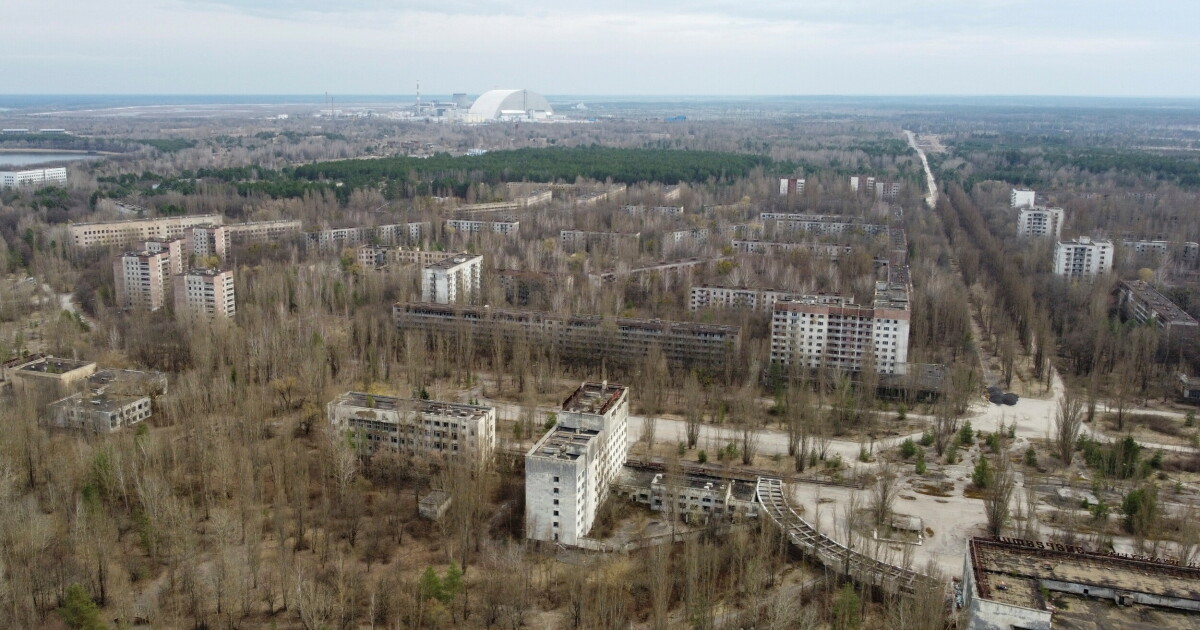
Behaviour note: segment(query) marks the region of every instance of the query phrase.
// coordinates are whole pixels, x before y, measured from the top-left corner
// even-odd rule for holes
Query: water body
[[[0,152],[0,169],[35,167],[50,163],[60,163],[64,162],[97,159],[103,158],[105,156],[77,153],[37,152],[14,152],[10,153]]]

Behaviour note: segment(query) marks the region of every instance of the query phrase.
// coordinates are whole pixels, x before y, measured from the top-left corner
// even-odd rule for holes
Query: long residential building
[[[184,231],[187,227],[206,225],[222,225],[224,216],[218,214],[124,220],[106,222],[71,224],[68,229],[74,246],[82,248],[97,246],[127,246],[138,241],[153,240],[164,240],[184,237]]]
[[[1194,337],[1200,329],[1198,321],[1149,284],[1141,280],[1130,280],[1119,283],[1117,292],[1119,304],[1128,317],[1140,323],[1154,322],[1168,337],[1178,338],[1181,336]]]
[[[706,309],[740,309],[764,312],[770,312],[778,301],[796,297],[796,293],[769,289],[756,289],[744,287],[730,287],[710,285],[700,285],[691,287],[690,293],[689,310],[694,311]]]
[[[447,402],[400,398],[360,392],[347,392],[327,404],[327,417],[333,429],[350,434],[358,446],[370,453],[382,448],[413,455],[441,455],[467,458],[480,462],[488,460],[496,449],[496,409],[492,407]]]
[[[303,227],[300,220],[281,220],[250,222],[228,225],[226,228],[233,242],[256,243],[271,242],[300,233]]]
[[[365,244],[389,246],[403,244],[414,244],[420,242],[424,231],[428,230],[428,222],[413,222],[409,223],[338,228],[305,233],[307,247],[315,247],[322,251],[339,251],[345,247],[355,247]]]
[[[805,252],[835,261],[844,256],[850,255],[854,250],[854,246],[847,243],[832,243],[810,242],[793,243],[755,240],[732,240],[732,247],[736,252],[754,254],[775,254],[791,252]]]
[[[7,188],[36,187],[51,185],[67,185],[67,172],[65,166],[56,168],[36,169],[17,171],[0,171],[0,189]]]
[[[445,304],[464,303],[473,303],[479,298],[481,291],[481,273],[483,256],[479,255],[458,254],[425,266],[422,270],[422,301]]]
[[[860,372],[871,358],[878,374],[905,374],[907,364],[911,313],[909,308],[907,283],[898,274],[889,281],[877,282],[875,302],[870,306],[856,305],[852,297],[833,295],[804,295],[777,301],[772,309],[771,362],[785,366],[810,369],[826,368]]]
[[[760,221],[774,221],[777,229],[788,231],[798,231],[821,235],[839,235],[854,232],[869,234],[886,233],[889,229],[887,225],[881,224],[868,224],[855,217],[850,217],[838,215],[822,215],[787,213],[761,212]]]
[[[1112,270],[1114,253],[1112,241],[1100,240],[1094,241],[1086,236],[1070,241],[1057,241],[1054,253],[1054,274],[1070,278],[1078,278],[1095,276],[1108,273]]]
[[[188,312],[212,317],[217,316],[231,318],[236,314],[236,293],[233,269],[224,270],[214,269],[192,269],[174,277],[174,290],[175,308],[177,313]]]
[[[740,344],[739,327],[667,321],[607,317],[592,315],[562,315],[541,311],[523,311],[474,306],[455,306],[423,303],[397,303],[393,309],[394,322],[399,329],[448,334],[468,334],[481,343],[480,348],[497,337],[506,341],[521,339],[531,343],[547,346],[559,356],[588,360],[604,359],[629,363],[644,359],[656,347],[673,364],[719,369],[730,363]]]
[[[1046,237],[1061,238],[1062,227],[1064,218],[1063,208],[1031,206],[1021,208],[1018,216],[1017,229],[1018,235],[1022,237]]]
[[[575,546],[592,528],[595,518],[613,483],[621,473],[628,454],[628,429],[629,401],[627,388],[619,385],[585,382],[564,401],[555,426],[534,445],[525,457],[525,511],[527,538]]]
[[[605,245],[614,246],[625,243],[632,244],[636,246],[641,237],[641,232],[628,233],[572,230],[560,230],[560,243],[564,249],[570,250],[581,248],[589,248],[599,245]]]
[[[427,250],[402,246],[390,246],[362,245],[356,249],[356,258],[358,263],[363,269],[378,270],[389,268],[398,265],[412,264],[423,267],[459,255],[457,252]]]
[[[473,234],[473,233],[490,232],[505,235],[515,235],[519,232],[520,222],[511,218],[506,220],[489,221],[466,219],[448,219],[445,224],[447,229],[460,233]]]

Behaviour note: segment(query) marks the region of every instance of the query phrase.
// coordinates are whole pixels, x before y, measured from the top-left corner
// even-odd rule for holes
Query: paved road
[[[936,204],[938,196],[938,188],[927,159],[925,152],[917,145],[915,134],[908,130],[904,130],[910,146],[917,152],[922,163],[926,174],[928,191],[926,198],[926,203],[930,208],[934,208]]]

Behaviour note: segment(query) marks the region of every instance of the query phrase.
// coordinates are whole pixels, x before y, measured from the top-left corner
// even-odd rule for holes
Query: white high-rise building
[[[221,316],[231,318],[236,314],[236,294],[233,270],[205,269],[193,269],[174,278],[175,307],[177,315],[187,312],[210,316]]]
[[[627,387],[605,383],[583,383],[564,403],[555,427],[539,440],[525,457],[526,485],[526,534],[528,538],[574,545],[589,532],[611,485],[620,474],[628,453],[627,431],[629,408]]]
[[[789,177],[791,178],[781,178],[779,181],[779,192],[780,196],[795,195],[802,194],[805,186],[805,178]]]
[[[216,257],[223,261],[227,259],[231,238],[227,226],[209,224],[188,227],[184,229],[184,234],[187,245],[188,254],[200,257]]]
[[[141,241],[135,244],[135,248],[140,251],[144,251],[152,253],[166,253],[169,259],[169,271],[171,275],[176,275],[183,272],[185,255],[184,248],[184,240],[179,238],[172,239],[162,239]]]
[[[480,280],[482,264],[482,255],[459,254],[433,263],[424,267],[422,271],[422,301],[445,304],[474,302],[480,295]]]
[[[1114,252],[1112,242],[1107,240],[1094,241],[1086,236],[1070,241],[1057,241],[1054,256],[1054,274],[1070,278],[1093,276],[1108,273],[1112,270]]]
[[[829,295],[807,295],[781,299],[773,304],[771,357],[773,363],[807,369],[830,368],[855,372],[861,371],[869,355],[873,355],[876,372],[882,374],[904,374],[906,370],[911,315],[907,300],[907,288],[882,282],[877,284],[876,300],[872,306],[856,306],[852,297]]]
[[[1020,237],[1046,237],[1061,238],[1062,227],[1064,216],[1063,208],[1034,206],[1032,207],[1022,207],[1018,216],[1017,232]]]
[[[1028,189],[1024,189],[1014,188],[1010,195],[1010,208],[1031,207],[1035,205],[1035,191]]]
[[[148,251],[126,252],[113,261],[116,301],[119,308],[155,311],[163,307],[168,294],[168,283],[172,273],[172,260],[169,251],[152,252]]]

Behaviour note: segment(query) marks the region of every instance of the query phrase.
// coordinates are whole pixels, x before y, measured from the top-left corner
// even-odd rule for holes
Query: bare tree
[[[699,382],[694,372],[690,372],[687,377],[684,388],[684,399],[687,448],[695,448],[700,436],[702,419],[702,412],[699,405],[700,389]]]
[[[995,459],[992,483],[986,488],[983,500],[988,532],[991,536],[1001,536],[1009,518],[1009,514],[1016,483],[1011,463],[1008,458],[1006,453],[1002,451]]]
[[[892,514],[892,506],[900,490],[899,476],[894,465],[889,462],[884,462],[878,469],[876,473],[876,482],[871,488],[871,509],[876,525],[886,528],[890,528],[890,522]]]
[[[1083,418],[1083,399],[1067,388],[1059,402],[1055,426],[1054,442],[1061,460],[1067,467],[1071,464],[1075,448],[1081,431]]]
[[[950,442],[958,432],[959,426],[959,418],[955,413],[952,404],[945,400],[941,400],[935,407],[934,432],[934,447],[939,456],[943,455]]]

